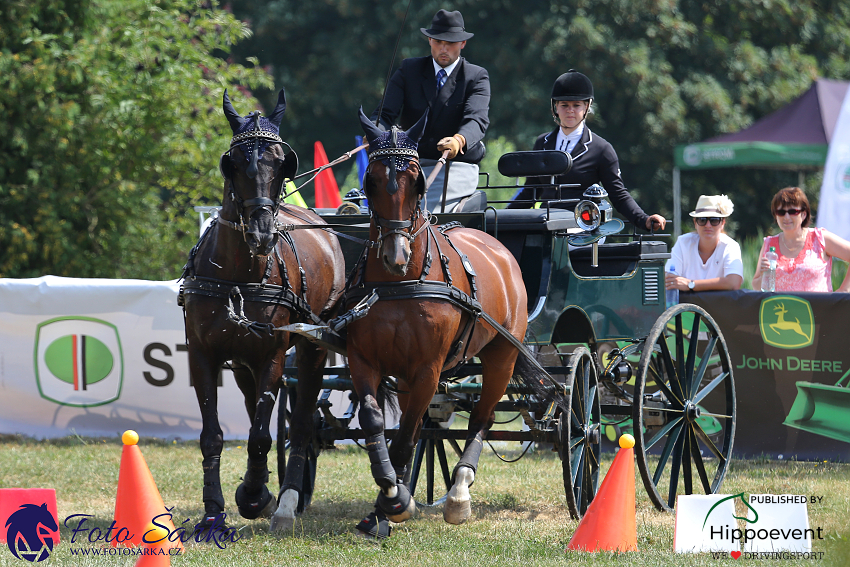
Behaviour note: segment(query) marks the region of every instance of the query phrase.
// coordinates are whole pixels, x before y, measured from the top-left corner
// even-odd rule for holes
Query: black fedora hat
[[[456,42],[465,41],[475,35],[465,31],[464,26],[463,17],[459,11],[449,12],[441,8],[434,16],[430,29],[420,28],[421,31],[425,36],[439,40],[451,42]]]

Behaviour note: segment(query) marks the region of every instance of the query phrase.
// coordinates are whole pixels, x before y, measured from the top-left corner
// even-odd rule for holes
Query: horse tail
[[[397,383],[388,379],[382,379],[379,384],[376,396],[376,400],[385,416],[389,412],[396,415],[400,413],[397,396]]]
[[[565,412],[570,412],[570,397],[564,392],[563,385],[559,383],[541,367],[532,360],[533,355],[525,348],[524,352],[520,352],[516,360],[511,380],[513,384],[529,388],[533,396],[542,401],[547,405],[554,403]]]

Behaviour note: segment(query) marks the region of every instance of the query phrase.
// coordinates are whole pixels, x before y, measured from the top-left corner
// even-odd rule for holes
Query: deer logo
[[[803,348],[813,343],[815,325],[811,305],[803,298],[792,296],[776,296],[762,300],[759,318],[761,334],[765,343],[779,348],[790,349]]]
[[[800,320],[796,317],[794,322],[784,320],[784,315],[788,312],[783,303],[774,306],[774,311],[777,318],[777,322],[768,326],[779,335],[781,330],[791,330],[805,338],[808,339],[808,335],[804,333],[800,325]]]

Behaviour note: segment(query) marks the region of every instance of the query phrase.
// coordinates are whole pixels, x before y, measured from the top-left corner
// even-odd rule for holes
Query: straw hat
[[[732,201],[725,195],[715,195],[709,196],[705,195],[701,195],[698,200],[695,210],[689,213],[691,217],[727,217],[732,214],[734,207]]]

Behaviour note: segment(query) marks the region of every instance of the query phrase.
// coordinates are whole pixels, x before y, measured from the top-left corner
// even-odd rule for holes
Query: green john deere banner
[[[725,292],[682,293],[679,301],[697,304],[705,308],[717,322],[729,348],[735,380],[737,404],[737,424],[733,452],[740,456],[768,455],[781,458],[850,460],[850,350],[847,343],[850,327],[846,314],[850,312],[850,294],[834,293],[798,293],[794,294],[737,291]]]
[[[732,143],[700,143],[676,146],[674,154],[676,168],[683,170],[705,169],[729,167],[768,167],[821,168],[827,159],[828,144],[797,144],[762,142],[734,142]]]

